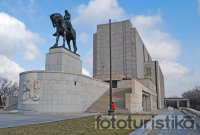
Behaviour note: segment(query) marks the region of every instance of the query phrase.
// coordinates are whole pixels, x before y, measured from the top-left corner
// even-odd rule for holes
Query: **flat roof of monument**
[[[172,98],[174,97],[170,97],[168,98],[164,98],[165,101],[169,101],[167,100],[172,101],[177,101],[175,100],[180,101],[186,101],[190,99],[186,98],[176,97]]]
[[[111,19],[111,24],[122,23],[123,22],[127,22],[128,21],[131,25],[132,27],[132,24],[130,20],[131,19],[125,19],[127,20],[119,21],[112,22],[112,21]],[[97,27],[103,25],[108,25],[109,24],[109,20],[108,23],[101,24],[97,24]]]

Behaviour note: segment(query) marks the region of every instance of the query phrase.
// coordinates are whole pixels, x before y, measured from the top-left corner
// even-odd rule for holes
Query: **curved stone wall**
[[[85,112],[89,106],[93,103],[109,89],[108,83],[83,75],[68,73],[61,72],[41,71],[31,71],[27,72],[20,73],[19,93],[18,100],[18,110],[30,110],[40,112]]]

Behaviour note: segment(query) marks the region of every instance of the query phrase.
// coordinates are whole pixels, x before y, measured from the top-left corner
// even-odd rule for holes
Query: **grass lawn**
[[[77,119],[67,120],[59,121],[55,122],[51,122],[42,124],[31,125],[15,127],[11,128],[6,128],[0,129],[0,135],[126,135],[131,131],[134,129],[95,129],[95,116],[88,116],[90,117],[85,117]],[[152,115],[135,115],[131,114],[131,118],[133,115],[135,119],[151,119],[152,117]],[[128,115],[126,114],[119,114],[122,115]]]

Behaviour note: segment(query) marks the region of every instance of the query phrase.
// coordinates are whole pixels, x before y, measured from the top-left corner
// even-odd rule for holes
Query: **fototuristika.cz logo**
[[[95,116],[95,128],[98,129],[135,129],[139,128],[144,129],[173,129],[171,130],[178,129],[200,129],[199,125],[195,123],[195,120],[184,115],[156,115],[155,117],[151,118],[145,118],[140,116],[142,115],[117,115],[114,117],[109,117],[106,115],[97,115],[99,116]]]

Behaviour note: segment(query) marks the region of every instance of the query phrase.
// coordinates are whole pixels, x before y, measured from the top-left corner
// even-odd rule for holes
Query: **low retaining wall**
[[[195,110],[191,108],[181,108],[181,111],[191,117],[200,118],[200,111]]]
[[[18,101],[18,97],[16,96],[7,96],[6,99],[4,109],[9,110],[16,110],[17,108]]]

